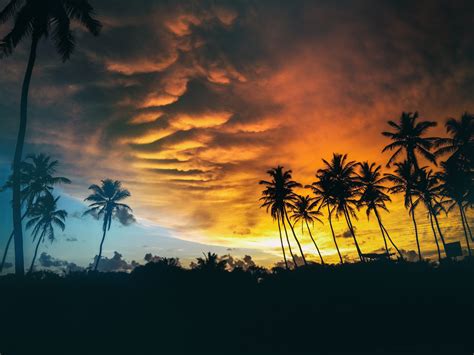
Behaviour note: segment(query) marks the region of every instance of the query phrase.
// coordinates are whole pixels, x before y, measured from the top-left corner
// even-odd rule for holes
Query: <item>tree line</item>
[[[387,205],[391,200],[389,194],[402,194],[404,198],[404,205],[412,219],[414,235],[416,241],[418,258],[422,261],[422,256],[415,210],[424,206],[427,212],[437,249],[438,259],[442,260],[442,248],[447,257],[447,244],[438,217],[442,212],[449,214],[453,209],[457,209],[461,219],[468,255],[473,256],[469,245],[472,240],[472,232],[465,212],[474,205],[473,191],[474,151],[474,116],[466,112],[459,119],[449,118],[445,125],[448,137],[426,137],[429,128],[436,126],[436,122],[419,120],[419,114],[403,112],[398,122],[388,121],[391,131],[381,132],[392,141],[381,151],[393,153],[387,163],[387,168],[394,166],[393,172],[382,173],[382,166],[369,162],[358,162],[349,160],[347,154],[334,154],[330,161],[323,159],[324,167],[318,170],[315,175],[316,179],[311,185],[303,186],[312,191],[313,196],[303,196],[296,193],[294,189],[304,187],[292,179],[292,171],[280,166],[266,171],[272,179],[259,181],[264,187],[261,198],[262,206],[277,223],[282,252],[286,267],[290,268],[285,249],[282,230],[284,234],[293,265],[297,266],[297,258],[291,247],[288,230],[290,230],[305,265],[307,261],[295,231],[295,225],[300,224],[307,229],[322,264],[324,260],[310,227],[316,222],[322,222],[323,210],[326,214],[340,263],[344,262],[337,241],[332,222],[334,216],[343,218],[353,239],[359,260],[364,261],[369,258],[390,258],[392,246],[400,259],[404,257],[382,222],[381,211],[390,212]],[[365,209],[367,216],[375,215],[384,244],[385,254],[364,254],[357,239],[353,219],[357,219],[356,210]],[[438,168],[435,172],[430,166],[420,166],[419,160],[420,156]],[[445,161],[438,162],[440,157],[447,157]]]

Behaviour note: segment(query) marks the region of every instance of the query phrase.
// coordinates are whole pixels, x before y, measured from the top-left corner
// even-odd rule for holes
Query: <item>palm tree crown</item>
[[[323,223],[320,217],[323,214],[318,210],[316,210],[318,203],[314,198],[307,196],[296,195],[293,203],[291,203],[292,207],[292,219],[294,220],[295,224],[301,222],[305,223],[306,222],[314,224],[315,220],[316,221]]]
[[[423,137],[429,128],[436,126],[436,122],[426,121],[417,122],[418,117],[418,113],[409,113],[403,112],[398,123],[390,120],[388,123],[394,130],[393,132],[386,131],[382,132],[383,135],[390,138],[393,142],[384,148],[383,152],[395,150],[388,162],[387,167],[391,165],[404,150],[406,151],[406,159],[418,170],[418,161],[415,153],[419,153],[424,157],[431,162],[436,164],[435,155],[429,151],[437,140],[435,137]]]
[[[33,227],[32,233],[34,241],[38,236],[41,238],[47,237],[52,243],[55,239],[54,226],[58,227],[63,231],[65,228],[65,220],[67,216],[67,212],[64,210],[57,210],[57,203],[60,197],[55,198],[50,194],[40,197],[31,210],[28,215],[28,221],[26,225],[27,230]]]
[[[43,37],[47,38],[51,37],[59,54],[61,55],[63,61],[68,60],[74,49],[75,45],[75,39],[71,27],[71,20],[75,21],[86,27],[89,32],[96,36],[99,34],[102,26],[100,22],[93,17],[94,13],[92,7],[87,0],[11,0],[0,13],[0,24],[8,21],[13,18],[15,19],[14,25],[10,32],[4,37],[0,45],[0,50],[7,55],[11,54],[14,48],[27,36],[32,36],[36,42]]]

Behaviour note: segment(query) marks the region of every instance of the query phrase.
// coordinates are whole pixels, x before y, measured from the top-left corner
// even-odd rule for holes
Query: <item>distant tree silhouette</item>
[[[446,243],[437,218],[439,211],[442,207],[440,201],[439,187],[438,180],[431,170],[427,171],[427,168],[421,168],[418,172],[418,176],[412,192],[414,199],[412,209],[416,208],[420,202],[424,204],[428,212],[431,223],[434,219],[437,230],[443,245],[444,250],[446,251]],[[440,258],[440,252],[436,234],[435,232],[434,236],[438,249],[438,253]],[[434,232],[434,228],[432,224],[433,233]]]
[[[415,216],[415,209],[413,203],[413,196],[415,185],[417,182],[418,176],[418,172],[408,160],[406,160],[400,163],[395,163],[396,168],[394,173],[386,173],[384,177],[394,185],[388,189],[392,193],[404,193],[404,206],[408,209],[413,222],[418,252],[419,260],[422,260],[421,248],[420,247],[417,224]]]
[[[390,242],[396,250],[400,257],[404,258],[400,251],[391,238],[382,222],[378,209],[382,209],[389,212],[385,202],[391,202],[390,197],[384,192],[388,192],[388,188],[382,185],[384,178],[381,174],[381,166],[374,163],[362,162],[364,163],[358,163],[359,171],[356,175],[355,180],[360,184],[358,205],[366,207],[366,213],[368,218],[369,218],[372,211],[376,216],[383,239],[386,252],[389,258],[390,257],[390,253],[387,241],[388,238]]]
[[[416,153],[420,154],[432,163],[436,164],[435,154],[430,152],[438,138],[433,137],[423,137],[429,128],[436,126],[436,122],[426,121],[417,122],[418,116],[419,118],[418,112],[412,113],[403,112],[398,123],[390,120],[388,123],[394,130],[393,132],[386,131],[382,132],[383,135],[390,138],[393,142],[385,147],[382,152],[391,151],[395,150],[395,151],[387,163],[387,167],[390,167],[402,153],[404,150],[406,153],[406,161],[417,170],[419,169],[419,165]]]
[[[441,163],[442,171],[437,173],[437,177],[440,183],[439,190],[440,193],[443,197],[442,204],[446,206],[448,214],[456,206],[459,210],[462,224],[467,246],[469,256],[472,256],[472,252],[470,248],[470,238],[472,241],[472,235],[465,212],[465,210],[468,206],[468,195],[470,190],[472,190],[473,172],[466,172],[464,168],[458,165],[457,160],[450,161]]]
[[[131,196],[128,190],[122,188],[121,182],[116,180],[114,181],[110,179],[101,180],[101,185],[91,185],[88,189],[94,191],[84,201],[93,202],[89,205],[89,209],[84,213],[85,215],[89,214],[94,215],[103,219],[102,229],[103,233],[98,256],[95,264],[94,271],[97,270],[102,254],[103,244],[106,236],[106,232],[110,229],[113,217],[122,210],[133,211],[128,205],[119,202]]]
[[[358,207],[356,198],[358,187],[358,185],[354,178],[354,170],[356,165],[356,161],[347,161],[347,154],[338,154],[334,153],[331,161],[329,162],[323,159],[323,161],[325,168],[318,170],[318,174],[325,175],[332,185],[331,190],[332,191],[335,204],[335,210],[338,215],[343,214],[354,241],[358,255],[361,261],[364,260],[363,255],[356,237],[354,228],[350,217],[358,218],[354,209]]]
[[[321,264],[325,265],[322,255],[318,246],[311,232],[311,228],[309,226],[309,222],[314,226],[314,222],[317,221],[323,223],[319,217],[323,215],[320,211],[316,210],[318,204],[317,201],[309,196],[296,195],[295,200],[291,202],[292,208],[291,210],[292,214],[291,216],[295,224],[295,225],[300,222],[302,227],[302,234],[303,232],[304,225],[306,225],[309,235],[315,247],[320,258]]]
[[[27,217],[29,220],[26,224],[26,229],[34,228],[32,230],[33,241],[38,240],[35,249],[34,254],[29,271],[30,274],[33,270],[34,266],[40,244],[47,236],[51,243],[55,240],[54,226],[58,226],[63,232],[65,228],[65,220],[67,216],[67,212],[64,210],[57,210],[57,203],[60,197],[54,198],[51,194],[47,194],[40,197],[30,210]]]
[[[286,222],[289,224],[305,265],[307,264],[302,248],[291,223],[288,216],[287,209],[292,207],[291,203],[295,198],[294,188],[302,186],[300,184],[292,180],[292,170],[284,171],[282,166],[277,166],[279,167],[268,170],[267,173],[272,177],[272,181],[261,180],[260,184],[265,186],[265,190],[262,193],[261,201],[263,201],[261,207],[265,207],[271,214],[273,218],[280,217],[286,236],[286,237],[291,255],[296,268],[297,264],[296,259],[291,249],[286,228]]]
[[[51,160],[51,157],[44,154],[30,154],[21,165],[21,200],[24,211],[22,215],[22,220],[23,220],[37,200],[41,197],[52,193],[55,185],[60,184],[71,184],[70,180],[64,177],[58,177],[54,175],[59,164],[57,160]],[[4,251],[0,268],[0,273],[2,272],[10,245],[14,235],[13,230],[8,240]],[[3,188],[12,188],[12,178],[11,176]]]
[[[46,1],[30,0],[10,0],[0,13],[0,25],[14,18],[14,24],[12,29],[0,42],[0,53],[4,55],[10,55],[18,44],[31,35],[31,43],[29,57],[22,87],[20,123],[13,162],[13,199],[12,203],[13,211],[13,220],[15,240],[15,270],[18,275],[24,275],[23,239],[22,232],[21,203],[21,164],[27,124],[27,108],[29,88],[37,53],[37,47],[40,39],[51,37],[58,52],[64,61],[68,60],[75,47],[75,39],[71,27],[71,20],[75,21],[87,28],[93,35],[98,35],[101,28],[101,23],[93,18],[93,9],[86,0],[50,0]]]
[[[217,254],[209,252],[206,254],[204,254],[204,258],[197,258],[197,263],[195,268],[200,270],[207,271],[225,271],[227,264],[227,260],[225,259],[220,259]]]
[[[332,213],[335,208],[336,204],[336,199],[333,192],[333,185],[331,180],[327,173],[323,172],[316,175],[317,180],[310,185],[306,186],[307,188],[311,188],[315,197],[315,202],[319,205],[319,209],[327,207],[328,219],[333,239],[341,264],[343,263],[343,259],[338,246],[337,242],[336,237],[332,223]]]

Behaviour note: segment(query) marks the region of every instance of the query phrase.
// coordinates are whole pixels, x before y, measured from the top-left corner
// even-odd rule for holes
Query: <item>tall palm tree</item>
[[[422,260],[421,250],[419,240],[417,224],[415,216],[415,208],[413,204],[413,191],[418,178],[418,173],[411,163],[407,160],[403,161],[403,162],[394,164],[396,168],[394,173],[386,173],[384,177],[394,185],[389,188],[389,193],[404,193],[404,206],[408,209],[413,222],[418,253],[419,260]]]
[[[354,241],[358,255],[360,260],[364,262],[364,258],[355,234],[355,230],[350,217],[357,218],[355,210],[358,207],[356,197],[358,189],[358,185],[354,178],[355,175],[354,170],[356,165],[356,161],[347,161],[347,154],[338,154],[334,153],[331,161],[329,162],[323,159],[323,162],[325,166],[323,169],[318,170],[318,174],[324,175],[328,178],[332,185],[331,189],[334,197],[336,215],[339,216],[340,214],[344,215],[345,219]]]
[[[322,223],[320,217],[322,214],[319,210],[315,210],[318,204],[317,201],[309,196],[296,195],[294,202],[292,202],[292,218],[295,224],[295,225],[301,221],[302,231],[305,224],[306,225],[309,235],[317,251],[321,261],[321,265],[325,265],[322,255],[318,246],[312,234],[309,225],[310,222],[313,226],[315,221]]]
[[[437,156],[451,153],[449,160],[457,159],[465,162],[472,170],[474,161],[474,115],[465,112],[459,120],[452,118],[448,119],[445,126],[448,133],[452,137],[444,138],[439,138],[436,143],[436,147],[440,147],[435,153]]]
[[[13,212],[13,221],[15,240],[15,270],[18,275],[24,275],[23,244],[21,210],[21,163],[27,124],[27,106],[30,83],[36,59],[38,42],[43,38],[49,38],[50,34],[58,52],[64,61],[68,60],[75,47],[75,38],[71,29],[71,21],[75,21],[82,25],[91,33],[97,37],[102,27],[100,22],[93,18],[93,9],[87,0],[10,0],[0,13],[0,25],[14,18],[14,24],[9,33],[0,40],[0,55],[10,55],[18,44],[28,37],[31,37],[31,43],[28,62],[22,86],[20,113],[20,122],[13,163],[13,198],[12,202]]]
[[[271,211],[272,216],[280,217],[287,239],[290,253],[292,256],[295,267],[297,267],[297,260],[292,252],[288,237],[286,226],[286,222],[290,227],[301,254],[304,264],[307,264],[302,248],[291,223],[288,216],[287,209],[292,207],[291,203],[295,198],[294,188],[302,186],[295,181],[292,180],[292,170],[284,171],[282,166],[277,166],[277,168],[273,168],[267,171],[267,172],[273,180],[269,181],[262,180],[258,183],[265,186],[261,199],[263,202],[261,206]]]
[[[443,233],[442,233],[437,216],[442,206],[439,199],[440,199],[438,179],[433,173],[432,170],[427,171],[426,168],[421,168],[418,173],[418,178],[414,186],[413,193],[414,199],[412,208],[414,208],[420,203],[424,204],[428,212],[429,218],[435,221],[437,231],[442,242],[445,252],[446,250],[446,245]],[[437,241],[437,237],[435,233],[435,238]]]
[[[93,193],[88,196],[85,201],[93,202],[89,205],[89,209],[84,214],[91,214],[103,219],[102,230],[103,234],[98,255],[95,264],[94,271],[96,271],[98,267],[102,254],[103,244],[106,236],[106,232],[110,229],[112,222],[112,218],[123,210],[130,212],[133,211],[129,206],[120,202],[121,201],[131,196],[130,192],[122,187],[121,182],[116,180],[114,181],[110,179],[101,180],[101,185],[92,184],[89,188]]]
[[[386,252],[388,257],[390,257],[390,253],[387,241],[388,238],[390,242],[396,250],[401,258],[403,257],[400,251],[391,238],[382,222],[379,212],[379,208],[389,212],[386,203],[391,201],[390,197],[386,194],[388,188],[382,185],[384,179],[381,175],[381,166],[374,163],[362,162],[364,163],[358,163],[359,171],[356,175],[355,179],[360,186],[358,205],[366,207],[366,212],[368,219],[372,211],[376,216],[383,239]]]
[[[64,177],[58,177],[54,175],[59,164],[57,160],[51,160],[51,157],[44,154],[28,155],[21,165],[21,200],[24,211],[21,217],[22,221],[39,198],[48,194],[51,194],[56,184],[71,184],[70,180]],[[0,273],[2,272],[10,245],[14,235],[13,230],[9,237],[5,248],[0,266]],[[12,178],[11,176],[3,188],[12,188]]]
[[[60,197],[54,198],[51,194],[47,194],[40,197],[28,214],[29,220],[26,225],[26,229],[34,228],[32,230],[33,241],[38,240],[35,249],[34,254],[29,271],[30,274],[33,270],[34,266],[40,244],[47,236],[51,243],[55,240],[54,226],[58,226],[63,232],[65,228],[65,220],[67,216],[67,212],[64,210],[57,210],[57,203]]]
[[[443,198],[442,204],[448,207],[446,210],[449,213],[454,207],[458,207],[465,237],[469,256],[472,256],[472,252],[470,248],[470,238],[472,239],[471,231],[466,217],[465,210],[467,207],[467,197],[473,185],[473,175],[472,171],[466,172],[464,168],[459,166],[456,160],[441,163],[442,171],[437,173],[437,176],[440,183],[439,191]]]
[[[433,147],[438,138],[432,137],[423,137],[429,128],[436,126],[436,122],[426,121],[417,122],[418,116],[419,118],[418,112],[412,113],[403,112],[398,123],[390,120],[388,123],[394,130],[393,132],[386,131],[382,132],[383,135],[390,138],[393,142],[385,147],[382,152],[391,151],[395,151],[392,155],[387,164],[387,168],[405,151],[406,155],[406,159],[417,171],[419,168],[418,160],[416,154],[416,152],[420,154],[432,163],[436,164],[435,155],[430,151]]]
[[[316,174],[317,181],[313,182],[311,185],[306,186],[307,188],[311,188],[315,197],[315,202],[319,205],[319,209],[323,208],[327,208],[328,215],[328,219],[333,239],[341,264],[343,264],[343,259],[338,246],[337,242],[336,237],[332,223],[332,213],[334,209],[336,204],[336,200],[333,193],[333,186],[331,181],[327,174],[323,173],[324,174]]]

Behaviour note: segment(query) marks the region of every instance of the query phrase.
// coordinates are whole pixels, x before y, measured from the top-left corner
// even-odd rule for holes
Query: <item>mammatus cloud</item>
[[[76,183],[67,191],[83,199],[88,185],[106,177],[118,178],[133,192],[129,203],[140,218],[151,220],[170,229],[176,237],[223,245],[265,248],[280,257],[276,227],[258,206],[260,187],[257,183],[268,168],[280,164],[294,171],[294,177],[303,184],[311,183],[315,170],[334,152],[350,152],[350,159],[369,159],[383,164],[387,158],[379,153],[386,142],[380,134],[388,119],[396,119],[402,111],[419,110],[424,117],[438,122],[472,108],[474,35],[469,16],[473,6],[470,1],[417,3],[346,1],[343,5],[311,0],[242,2],[230,1],[139,1],[130,6],[129,2],[120,0],[113,3],[99,2],[95,4],[104,24],[102,36],[92,39],[79,33],[77,51],[68,66],[59,65],[56,56],[47,45],[42,45],[31,91],[29,149],[41,148],[59,154],[66,170]],[[19,84],[24,65],[25,48],[2,64],[0,114],[7,119],[0,121],[0,136],[5,139],[2,148],[10,156],[12,150],[6,146],[15,138]],[[397,230],[395,237],[408,251],[413,248],[409,217],[396,198],[390,215],[383,216],[389,230]],[[368,241],[364,247],[373,250],[381,246],[376,225],[361,218],[356,224],[358,237]],[[318,228],[318,237],[329,259],[338,260],[327,224]],[[344,252],[354,255],[355,250],[349,238],[340,238]],[[314,253],[309,237],[302,236],[305,252]],[[334,222],[338,234],[348,229],[342,220]],[[134,223],[134,216],[118,216],[123,225]],[[422,229],[428,222],[420,209],[419,218]],[[423,243],[433,247],[427,233]],[[443,219],[444,224],[455,224],[451,219]],[[462,231],[458,222],[455,233]],[[441,128],[432,132],[441,135]]]

